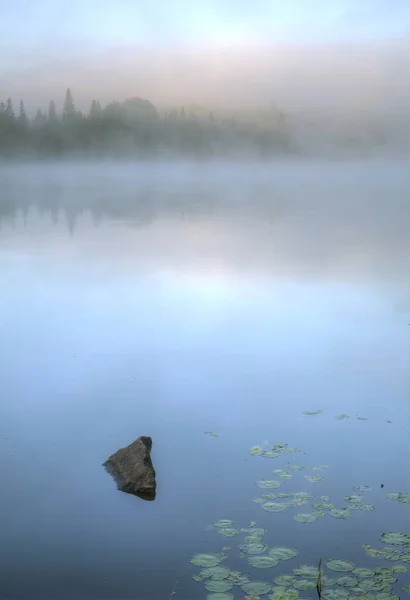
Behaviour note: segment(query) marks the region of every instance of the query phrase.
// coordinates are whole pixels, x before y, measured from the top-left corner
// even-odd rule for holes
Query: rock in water
[[[103,465],[106,469],[113,477],[116,482],[118,489],[124,492],[132,494],[147,500],[154,500],[156,492],[156,474],[152,462],[150,454],[152,446],[152,437],[142,436],[126,447],[120,449],[109,457]]]

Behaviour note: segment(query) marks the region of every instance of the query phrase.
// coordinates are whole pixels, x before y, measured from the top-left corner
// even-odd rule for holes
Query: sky
[[[44,102],[53,94],[63,95],[67,86],[74,87],[79,104],[86,104],[93,96],[92,87],[103,101],[111,101],[116,89],[120,95],[151,95],[155,101],[168,96],[177,103],[184,94],[196,102],[205,94],[207,102],[212,94],[205,91],[219,89],[219,95],[228,94],[227,87],[231,88],[231,97],[238,97],[238,84],[227,85],[231,78],[244,81],[251,73],[259,81],[255,98],[271,98],[274,93],[263,81],[271,78],[271,67],[256,76],[254,71],[266,66],[267,56],[276,55],[276,69],[286,70],[296,50],[299,69],[292,77],[299,80],[299,93],[304,58],[319,48],[330,75],[329,62],[331,56],[340,61],[350,59],[351,68],[357,68],[358,61],[357,48],[374,49],[372,66],[362,67],[367,71],[380,71],[393,51],[395,63],[401,60],[396,45],[403,45],[407,51],[410,37],[410,0],[252,0],[156,0],[149,2],[138,0],[70,0],[14,0],[0,0],[0,95],[24,96],[29,104]],[[347,62],[339,70],[350,71]],[[385,55],[379,57],[381,46]],[[307,68],[305,79],[311,77]]]

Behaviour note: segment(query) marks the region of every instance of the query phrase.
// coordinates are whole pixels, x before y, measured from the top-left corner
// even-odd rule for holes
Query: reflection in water
[[[4,478],[0,494],[0,598],[169,598],[173,590],[179,600],[205,597],[188,560],[195,554],[232,546],[226,565],[270,583],[282,570],[260,572],[241,557],[236,539],[225,540],[209,525],[221,519],[233,520],[233,528],[247,527],[250,520],[267,529],[264,544],[297,548],[299,555],[290,567],[315,564],[320,557],[348,560],[362,567],[392,566],[381,557],[375,561],[363,551],[363,544],[379,548],[381,532],[402,532],[409,512],[406,504],[389,500],[387,493],[408,493],[408,329],[410,248],[408,191],[410,175],[398,165],[365,165],[224,165],[146,166],[143,172],[127,165],[3,168],[0,174],[0,338],[5,345],[0,366],[0,467]],[[159,474],[156,502],[137,502],[128,494],[120,494],[100,466],[111,451],[147,431],[154,438],[153,460]],[[294,520],[298,513],[310,513],[313,507],[289,507],[278,515],[262,509],[256,500],[265,492],[255,482],[279,478],[281,491],[300,501],[300,492],[331,498],[338,515],[345,498],[366,485],[366,501],[375,511],[355,510],[347,520],[324,516],[311,523]],[[267,449],[280,441],[302,452],[267,459],[247,454],[255,444]],[[324,474],[305,469],[327,464]],[[293,473],[292,480],[280,479],[284,471]],[[315,599],[309,589],[299,594]],[[306,470],[292,471],[293,464]]]

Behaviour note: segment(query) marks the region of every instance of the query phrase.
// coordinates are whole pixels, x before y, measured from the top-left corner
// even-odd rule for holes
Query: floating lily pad
[[[350,511],[347,509],[332,509],[329,511],[329,515],[335,518],[341,519],[345,519],[350,517],[351,515]]]
[[[322,576],[321,581],[323,587],[329,587],[335,585],[336,581],[334,578],[330,577],[326,576]]]
[[[320,465],[316,466],[313,466],[312,469],[314,471],[322,471],[330,467],[328,466],[330,465]]]
[[[196,566],[203,567],[213,567],[219,565],[222,560],[223,556],[219,555],[203,553],[200,553],[195,555],[191,558],[190,562]]]
[[[375,506],[370,504],[361,504],[357,505],[357,510],[360,510],[370,512],[375,510]]]
[[[297,590],[308,590],[315,589],[316,587],[316,581],[311,579],[299,579],[294,582],[293,585]]]
[[[401,503],[410,504],[410,494],[408,493],[404,493],[398,492],[400,493],[391,493],[387,495],[388,498],[394,500],[401,502]]]
[[[266,511],[271,512],[280,512],[288,508],[288,504],[283,503],[271,502],[265,502],[265,503],[261,505],[261,508]]]
[[[345,497],[344,500],[348,502],[359,503],[361,503],[363,500],[364,499],[362,495],[357,494],[353,494]]]
[[[351,573],[358,577],[363,578],[374,577],[375,573],[376,572],[372,569],[366,568],[355,568]]]
[[[227,578],[231,573],[231,569],[221,566],[217,566],[213,567],[209,567],[204,569],[200,572],[199,576],[204,579],[209,579],[222,580]]]
[[[250,582],[250,580],[248,576],[243,574],[239,571],[231,571],[230,575],[228,576],[228,580],[235,585],[243,585],[246,583]]]
[[[251,556],[248,558],[248,562],[252,567],[259,568],[271,568],[275,566],[279,563],[279,560],[273,557],[265,555]]]
[[[360,492],[370,492],[372,488],[370,486],[364,485],[360,485],[358,486],[354,486],[353,490]]]
[[[285,470],[278,469],[273,471],[274,474],[285,480],[288,480],[293,479],[293,476]]]
[[[244,544],[241,548],[242,552],[246,554],[252,555],[257,554],[261,554],[265,552],[268,546],[260,542],[248,542],[250,543]]]
[[[327,568],[330,570],[340,572],[348,572],[352,571],[355,567],[354,564],[349,561],[338,559],[332,559],[325,563]]]
[[[302,523],[311,523],[317,520],[317,516],[315,514],[307,513],[299,513],[295,515],[294,514],[293,519],[296,521]]]
[[[231,550],[231,547],[226,546],[222,548],[222,552],[226,552]]]
[[[341,588],[327,588],[323,590],[322,591],[321,597],[325,600],[346,600],[349,596],[349,592],[347,589]]]
[[[239,534],[240,533],[239,530],[231,528],[220,528],[218,531],[219,534],[224,536],[227,537],[233,537]]]
[[[304,411],[303,415],[304,414],[310,416],[318,415],[319,414],[323,413],[323,410],[316,410],[314,411]]]
[[[351,588],[357,585],[359,580],[355,577],[348,575],[350,576],[343,576],[336,579],[337,584],[343,587],[347,587]]]
[[[298,551],[294,549],[286,547],[282,547],[278,546],[279,547],[273,547],[269,549],[268,554],[270,556],[278,560],[288,560],[294,558],[298,555]]]
[[[296,492],[294,493],[293,494],[294,498],[304,499],[308,500],[313,498],[313,494],[312,494],[309,492]]]
[[[308,481],[313,482],[321,482],[325,481],[325,478],[323,477],[316,476],[310,475],[306,475],[305,477]]]
[[[322,501],[320,502],[330,502],[331,500],[332,499],[328,496],[324,495],[323,495],[318,498]]]
[[[396,595],[392,593],[386,592],[381,592],[376,595],[376,600],[399,600],[399,597]]]
[[[407,585],[403,587],[402,590],[408,593],[410,593],[410,585]]]
[[[245,584],[241,586],[242,590],[247,594],[250,594],[254,596],[258,596],[269,593],[272,588],[271,584],[264,582],[257,581],[255,582],[250,582]]]
[[[356,417],[357,420],[366,421],[367,421],[367,418],[361,417]]]
[[[228,592],[232,589],[233,585],[231,582],[224,580],[210,580],[205,583],[205,587],[207,591],[212,592],[220,593],[223,592]]]
[[[335,418],[335,419],[342,420],[349,419],[350,417],[350,416],[346,414],[342,414],[336,417]]]
[[[384,551],[381,551],[373,548],[369,545],[363,545],[363,547],[368,555],[372,557],[375,557],[384,556]]]
[[[266,501],[265,500],[264,498],[254,498],[256,499],[252,499],[252,502],[260,504],[262,504]]]
[[[296,576],[309,579],[313,577],[316,581],[318,574],[318,570],[317,566],[306,565],[302,565],[293,569],[293,572]]]
[[[272,451],[264,450],[259,453],[260,455],[261,456],[265,458],[276,458],[280,456],[280,452],[276,451]]]
[[[214,521],[214,526],[220,528],[226,528],[230,527],[233,523],[233,521],[231,520],[226,519],[222,519],[215,522]]]
[[[277,586],[279,587],[273,587],[272,590],[272,594],[268,595],[271,600],[296,600],[298,597],[298,591],[294,589],[286,589],[283,587]]]
[[[408,568],[403,565],[394,565],[391,570],[395,573],[398,573],[402,574],[407,572],[408,570]]]
[[[383,533],[380,540],[384,543],[394,545],[404,545],[402,546],[410,545],[410,535],[408,534],[392,532]]]
[[[262,448],[258,446],[254,446],[249,450],[249,454],[252,455],[258,455],[262,452]]]
[[[274,583],[275,583],[279,586],[289,586],[293,584],[293,583],[296,579],[296,577],[289,575],[280,575],[274,579]]]
[[[303,470],[304,467],[298,465],[290,464],[292,465],[287,465],[287,468],[293,470]]]
[[[212,436],[210,437],[215,437],[215,438],[219,437],[219,434],[216,433],[211,431],[205,431],[204,434],[207,435]]]
[[[280,482],[272,480],[261,480],[256,482],[256,484],[259,488],[266,489],[275,489],[279,487],[280,487]]]

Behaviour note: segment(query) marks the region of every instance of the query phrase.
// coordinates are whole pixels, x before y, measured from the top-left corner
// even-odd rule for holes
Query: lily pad
[[[294,549],[286,547],[282,547],[278,546],[279,547],[273,547],[269,549],[268,554],[270,556],[278,560],[287,560],[295,558],[298,554],[298,551]]]
[[[328,496],[324,495],[323,495],[318,498],[322,501],[320,502],[330,502],[331,500],[332,499]]]
[[[299,579],[294,582],[293,585],[297,590],[308,590],[315,589],[316,587],[316,581],[311,579]]]
[[[357,504],[357,509],[360,510],[370,512],[375,510],[375,506],[370,504],[359,504],[358,506]]]
[[[345,519],[350,517],[351,515],[349,510],[347,509],[332,509],[329,511],[329,515],[335,518],[341,519]]]
[[[268,594],[272,588],[271,584],[266,582],[256,581],[254,582],[250,582],[245,584],[241,586],[242,590],[247,594],[255,596],[259,596],[264,594]]]
[[[327,568],[330,570],[338,572],[348,572],[353,571],[354,567],[355,568],[354,564],[349,561],[344,560],[340,559],[332,559],[325,563]]]
[[[231,520],[226,519],[222,519],[215,522],[214,521],[214,526],[220,528],[226,528],[230,527],[233,523],[233,521]]]
[[[274,583],[275,583],[279,586],[289,586],[293,584],[296,579],[296,577],[289,575],[280,575],[274,579]]]
[[[200,553],[195,555],[191,558],[190,562],[196,566],[203,567],[213,567],[219,565],[223,558],[219,555],[203,553]]]
[[[387,495],[387,498],[401,502],[401,503],[410,504],[410,494],[408,493],[404,493],[398,492],[400,493],[391,493]]]
[[[404,545],[402,546],[410,545],[410,534],[391,532],[383,533],[380,540],[384,543],[394,545]]]
[[[288,508],[288,504],[283,503],[269,502],[265,502],[265,503],[261,505],[261,508],[266,511],[271,512],[280,512]]]
[[[398,573],[402,574],[407,572],[408,570],[408,568],[403,565],[394,565],[391,570],[395,573]]]
[[[402,590],[408,593],[410,593],[410,585],[407,585],[403,587]]]
[[[205,431],[204,434],[207,435],[208,435],[215,438],[219,437],[219,434],[216,433],[211,431]]]
[[[227,578],[231,574],[231,570],[229,568],[218,566],[210,567],[203,569],[199,575],[202,578],[209,579],[222,580]]]
[[[317,516],[313,514],[309,513],[299,513],[295,515],[294,514],[293,519],[296,521],[302,523],[311,523],[317,520]]]
[[[256,484],[259,488],[266,489],[275,489],[281,486],[280,482],[272,480],[261,480],[256,482]]]
[[[250,555],[261,554],[265,552],[267,548],[267,545],[260,542],[250,542],[246,544],[244,544],[241,548],[242,552]]]
[[[273,587],[272,590],[272,594],[268,595],[271,600],[296,600],[298,597],[298,591],[294,589],[287,589],[277,586],[279,587]]]
[[[271,568],[275,566],[279,563],[279,560],[270,556],[264,555],[260,555],[256,556],[251,556],[248,558],[248,562],[252,567],[259,568]]]
[[[313,494],[312,494],[309,492],[296,492],[294,493],[293,494],[294,498],[304,499],[308,500],[313,498]]]
[[[323,590],[322,591],[321,597],[325,600],[346,600],[349,596],[349,592],[347,589],[343,588],[327,588]]]
[[[356,417],[357,420],[366,421],[367,421],[367,418],[361,417]]]
[[[361,503],[363,500],[364,499],[362,495],[357,494],[353,494],[345,497],[344,500],[348,502],[359,503]]]
[[[308,481],[313,482],[321,482],[325,481],[325,478],[323,477],[316,476],[310,475],[306,475],[305,477]]]
[[[329,587],[335,585],[336,581],[334,578],[330,577],[326,576],[322,576],[321,582],[323,587]]]
[[[273,473],[282,479],[287,480],[293,479],[293,476],[285,470],[277,469],[278,470],[274,470]]]
[[[315,565],[302,565],[293,569],[293,572],[296,576],[309,579],[313,577],[316,581],[318,574],[318,567]]]
[[[293,470],[303,470],[304,467],[297,465],[291,464],[286,466],[288,467],[286,468]]]
[[[304,414],[310,416],[318,415],[319,414],[323,413],[323,410],[316,410],[314,411],[304,411],[303,415]]]
[[[343,576],[336,579],[337,584],[343,587],[346,587],[351,588],[357,585],[359,580],[355,577],[348,575],[350,576]]]
[[[360,578],[364,578],[373,577],[375,576],[375,572],[373,569],[365,568],[355,568],[351,573]]]
[[[260,452],[259,455],[265,458],[276,458],[280,456],[280,452],[276,451],[272,451],[264,450]]]
[[[342,420],[349,419],[350,417],[350,416],[346,414],[342,414],[336,417],[335,418],[335,419]]]
[[[240,533],[239,530],[231,528],[220,528],[218,531],[219,534],[224,536],[227,537],[233,537],[239,534]]]
[[[360,492],[370,492],[372,488],[370,486],[364,485],[360,485],[358,486],[354,486],[353,490]]]
[[[220,593],[221,592],[228,592],[232,589],[233,585],[231,582],[224,580],[210,580],[205,583],[205,587],[207,591],[212,592]]]

